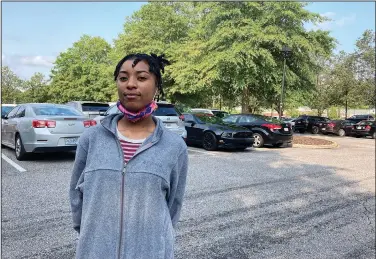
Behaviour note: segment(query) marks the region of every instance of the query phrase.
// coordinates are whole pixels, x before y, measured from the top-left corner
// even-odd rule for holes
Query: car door
[[[184,114],[184,122],[185,128],[187,132],[187,141],[194,142],[195,142],[199,141],[200,133],[201,130],[199,126],[200,126],[194,116],[190,114]]]
[[[23,133],[19,132],[19,128],[21,120],[25,117],[26,107],[27,106],[22,105],[18,110],[15,116],[10,120],[8,125],[9,129],[9,136],[12,144],[15,140],[16,131],[17,133],[18,131],[21,135]]]
[[[14,140],[15,139],[11,138],[11,128],[14,122],[13,121],[20,107],[21,106],[16,106],[14,109],[9,112],[7,118],[2,120],[2,129],[3,137],[2,135],[3,141],[4,143],[9,145],[14,146]]]

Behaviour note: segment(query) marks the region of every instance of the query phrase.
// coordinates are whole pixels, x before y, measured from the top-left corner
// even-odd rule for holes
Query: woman
[[[168,61],[153,54],[132,54],[123,58],[116,67],[114,75],[119,95],[118,108],[123,113],[106,116],[98,126],[88,128],[80,138],[77,149],[70,187],[70,198],[74,228],[79,234],[75,258],[93,259],[122,258],[132,259],[173,258],[174,228],[178,221],[185,189],[188,157],[186,144],[180,136],[164,128],[160,120],[151,115],[157,107],[154,98],[159,91],[163,95],[161,72]]]

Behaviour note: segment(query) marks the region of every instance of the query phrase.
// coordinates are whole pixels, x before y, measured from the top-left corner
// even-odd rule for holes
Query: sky
[[[21,79],[29,79],[34,73],[39,72],[45,74],[47,78],[55,60],[59,53],[65,51],[72,46],[74,42],[78,41],[83,34],[102,37],[112,44],[114,39],[122,32],[125,19],[147,2],[2,2],[2,19],[1,23],[2,29],[2,66],[8,65]],[[331,34],[339,43],[335,52],[342,50],[349,52],[354,51],[356,41],[367,28],[375,31],[375,2],[315,2],[310,4],[305,8],[333,20],[315,25],[305,24],[307,30],[323,29],[329,30]]]

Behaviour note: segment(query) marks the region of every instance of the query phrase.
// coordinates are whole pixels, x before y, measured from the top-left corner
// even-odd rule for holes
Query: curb
[[[318,149],[331,149],[338,148],[339,146],[339,144],[333,141],[332,141],[333,143],[329,145],[311,145],[297,144],[293,144],[292,148],[301,148]]]

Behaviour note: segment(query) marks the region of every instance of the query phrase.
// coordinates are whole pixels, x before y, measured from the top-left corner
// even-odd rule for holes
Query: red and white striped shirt
[[[124,157],[124,162],[127,163],[134,155],[140,146],[141,146],[145,139],[136,140],[132,139],[130,139],[121,134],[117,128],[117,134],[123,151]]]

